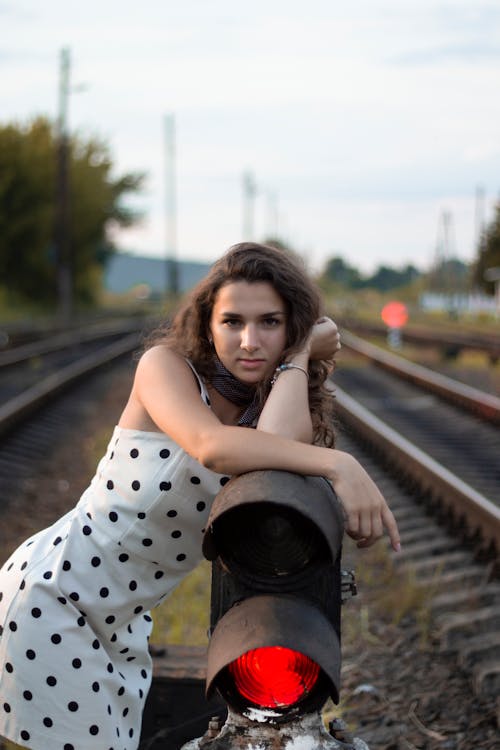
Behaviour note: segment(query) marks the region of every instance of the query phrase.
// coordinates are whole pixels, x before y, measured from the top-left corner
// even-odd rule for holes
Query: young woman
[[[202,535],[213,498],[231,475],[262,469],[279,469],[307,475],[323,475],[330,480],[345,510],[347,532],[363,548],[377,541],[386,526],[394,549],[399,549],[399,535],[393,515],[375,485],[354,458],[333,448],[330,394],[324,384],[340,341],[335,323],[321,316],[319,295],[302,268],[287,254],[262,245],[243,243],[230,249],[196,288],[169,328],[156,332],[139,361],[130,397],[91,484],[72,511],[21,545],[0,570],[0,734],[32,750],[135,750],[139,740],[142,711],[151,680],[151,661],[146,644],[152,627],[149,613],[200,560]]]

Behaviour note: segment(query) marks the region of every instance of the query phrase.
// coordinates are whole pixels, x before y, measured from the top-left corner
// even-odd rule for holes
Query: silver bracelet
[[[307,370],[301,366],[292,362],[290,363],[285,363],[278,366],[275,370],[274,375],[271,381],[271,387],[274,385],[279,376],[281,372],[292,369],[297,369],[303,372],[306,376],[309,381],[309,374]]]

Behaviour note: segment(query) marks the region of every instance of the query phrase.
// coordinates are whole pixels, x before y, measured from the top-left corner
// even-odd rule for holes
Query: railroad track
[[[343,344],[363,357],[361,363],[339,366],[335,374],[337,414],[342,423],[340,445],[358,456],[382,488],[397,519],[402,534],[403,550],[399,564],[410,568],[417,584],[435,592],[430,604],[441,649],[456,651],[459,664],[471,672],[473,687],[478,694],[500,693],[500,584],[499,580],[500,522],[500,434],[498,427],[500,400],[443,378],[370,345],[347,333],[342,333]],[[398,478],[398,488],[388,485],[383,466]],[[359,443],[367,447],[369,457],[359,457]]]
[[[498,552],[500,548],[500,512],[498,508],[498,473],[499,439],[497,426],[486,417],[464,412],[456,405],[443,402],[443,394],[426,393],[408,381],[407,373],[404,382],[379,366],[365,365],[347,368],[341,364],[335,374],[337,411],[340,428],[339,447],[350,451],[362,461],[383,491],[395,513],[402,533],[403,549],[397,565],[411,567],[417,583],[434,592],[431,603],[434,627],[442,649],[456,651],[458,660],[470,673],[477,695],[500,694],[500,584],[498,580]],[[15,472],[17,480],[25,465],[33,473],[33,461],[43,460],[43,455],[36,456],[39,446],[50,441],[53,430],[64,431],[66,418],[61,405],[67,397],[59,399],[46,383],[47,391],[33,407],[16,409],[10,401],[3,405],[6,429],[1,430],[0,495],[9,497],[8,479]],[[453,441],[450,453],[459,453],[459,461],[451,468],[439,468],[435,459],[439,451],[431,445],[407,445],[414,437],[409,428],[422,411],[435,417],[430,427],[421,425],[420,432],[424,435],[450,425],[453,437],[465,433],[463,419],[480,432],[468,433],[465,448]],[[138,333],[135,338],[122,336],[95,356],[93,366],[75,367],[75,373],[62,385],[62,390],[82,386],[83,375],[109,364],[112,355],[117,359],[138,346]],[[478,487],[470,487],[464,478],[465,456],[474,452],[478,443],[481,455],[490,450],[489,457],[480,468]],[[156,678],[146,731],[155,732],[155,690],[161,692],[161,681],[169,671],[169,654],[156,660]],[[381,424],[380,404],[385,406],[384,423],[395,416],[397,424]],[[381,390],[385,378],[390,378],[388,390]],[[18,392],[13,400],[19,405],[23,399]],[[426,452],[435,460],[423,460]],[[365,406],[379,413],[374,417]],[[182,671],[177,663],[177,678]]]

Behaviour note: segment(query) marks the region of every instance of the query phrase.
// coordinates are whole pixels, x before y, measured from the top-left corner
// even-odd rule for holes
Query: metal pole
[[[69,92],[70,64],[70,52],[68,48],[63,48],[60,55],[59,92],[59,109],[57,125],[57,161],[56,186],[55,238],[57,265],[58,303],[58,312],[61,324],[65,326],[69,324],[73,311],[73,293],[71,244],[69,226],[69,141],[67,119]]]
[[[243,173],[243,212],[242,239],[245,241],[251,241],[254,237],[254,206],[256,191],[256,186],[253,174],[249,170]]]
[[[175,298],[179,292],[179,280],[177,254],[176,198],[175,159],[175,119],[173,114],[165,115],[165,180],[166,236],[167,282],[167,292]]]

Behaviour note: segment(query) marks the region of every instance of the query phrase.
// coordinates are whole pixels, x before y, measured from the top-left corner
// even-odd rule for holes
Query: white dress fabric
[[[38,750],[134,750],[139,742],[143,705],[151,683],[151,661],[147,645],[152,626],[149,610],[157,605],[201,559],[202,536],[212,501],[228,478],[208,470],[184,452],[166,434],[116,428],[92,482],[75,507],[52,526],[34,535],[19,547],[0,570],[0,733],[14,742]],[[201,397],[209,404],[205,388],[200,380]]]

